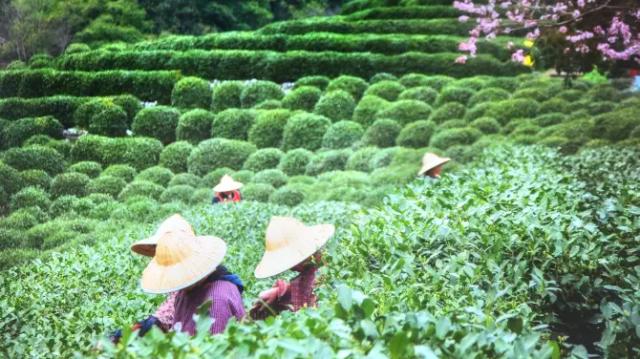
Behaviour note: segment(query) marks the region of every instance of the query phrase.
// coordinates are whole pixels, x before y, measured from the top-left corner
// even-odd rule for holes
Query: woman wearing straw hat
[[[221,179],[218,185],[213,188],[214,192],[214,197],[212,201],[212,204],[231,202],[241,202],[241,196],[239,190],[244,185],[240,182],[235,181],[232,177],[228,175],[224,175]]]
[[[153,258],[144,271],[141,281],[141,287],[146,293],[160,294],[173,293],[170,297],[148,321],[164,330],[179,327],[181,331],[195,334],[195,324],[192,318],[199,306],[209,300],[213,301],[209,312],[214,321],[210,331],[214,334],[222,332],[231,318],[243,319],[245,312],[241,295],[243,288],[242,282],[236,275],[229,273],[225,267],[220,265],[226,252],[226,243],[220,239],[212,236],[196,236],[191,227],[181,216],[177,215],[170,218],[171,226],[163,224],[154,237],[156,245],[153,249],[153,240],[134,244],[131,249],[139,253],[141,248],[145,248],[144,253],[153,253]]]
[[[335,231],[334,225],[328,224],[308,226],[294,218],[285,217],[272,217],[266,232],[266,247],[264,255],[255,270],[255,276],[260,279],[274,276],[291,269],[299,273],[290,283],[278,279],[271,289],[260,293],[258,302],[252,309],[250,314],[253,319],[262,319],[285,310],[297,311],[301,308],[316,305],[316,298],[314,294],[316,273],[321,263],[321,249]]]
[[[419,176],[422,176],[434,178],[439,178],[442,170],[443,165],[450,161],[451,158],[441,157],[433,153],[426,153],[423,157],[422,162],[422,166],[418,173]]]

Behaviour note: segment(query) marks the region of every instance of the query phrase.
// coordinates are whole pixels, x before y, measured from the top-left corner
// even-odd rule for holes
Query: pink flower
[[[568,30],[566,26],[561,26],[558,30],[560,33],[565,34],[566,34]]]
[[[466,22],[469,20],[469,16],[463,15],[458,18],[459,22],[465,23]]]
[[[465,64],[468,58],[466,55],[462,55],[455,59],[455,63],[458,64]]]
[[[512,61],[521,63],[523,62],[525,57],[524,55],[524,51],[521,49],[518,50],[512,54]]]

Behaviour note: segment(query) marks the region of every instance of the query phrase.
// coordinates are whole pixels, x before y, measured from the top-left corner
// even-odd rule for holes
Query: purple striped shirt
[[[200,305],[208,300],[212,301],[209,313],[214,320],[210,330],[213,335],[224,331],[229,320],[233,317],[240,321],[244,316],[245,311],[240,291],[236,285],[228,281],[220,280],[207,282],[189,290],[184,289],[178,292],[175,296],[173,319],[172,327],[181,322],[181,331],[187,332],[191,335],[195,335],[195,324],[193,316]]]

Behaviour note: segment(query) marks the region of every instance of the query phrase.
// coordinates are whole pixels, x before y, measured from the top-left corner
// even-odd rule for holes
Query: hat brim
[[[131,251],[144,256],[153,257],[155,254],[157,243],[157,236],[155,235],[144,239],[134,243],[130,247]]]
[[[214,191],[219,193],[222,192],[228,192],[238,190],[243,187],[243,183],[236,182],[234,183],[224,184],[220,184],[216,185],[213,189]]]
[[[157,294],[164,294],[178,291],[194,284],[205,278],[214,271],[221,264],[226,252],[226,245],[224,241],[219,238],[210,236],[194,237],[194,242],[184,245],[192,245],[196,246],[194,252],[191,256],[180,262],[170,266],[164,266],[157,263],[155,258],[148,264],[143,273],[140,283],[142,290],[148,293]]]
[[[261,279],[277,275],[290,269],[304,261],[323,247],[335,232],[335,227],[330,224],[323,224],[308,227],[306,236],[311,240],[315,242],[315,246],[309,247],[305,250],[297,250],[291,247],[286,247],[273,251],[266,251],[256,268],[254,274],[256,278]]]
[[[418,173],[418,175],[423,175],[427,173],[429,171],[437,167],[445,164],[451,160],[450,158],[441,158],[438,160],[422,166]]]

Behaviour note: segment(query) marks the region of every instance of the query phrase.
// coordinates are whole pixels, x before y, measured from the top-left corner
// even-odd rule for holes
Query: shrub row
[[[103,96],[118,95],[129,93],[145,101],[157,101],[168,104],[171,102],[171,93],[175,83],[180,79],[180,73],[173,71],[101,71],[107,68],[117,68],[117,66],[103,68],[99,67],[88,69],[94,72],[70,71],[58,71],[50,69],[36,70],[0,71],[0,98],[17,97],[24,97],[28,98],[54,96],[62,94],[76,96]]]
[[[343,5],[341,9],[341,14],[346,15],[372,8],[403,6],[408,6],[427,5],[431,6],[436,5],[452,5],[453,0],[352,0]]]
[[[395,7],[379,7],[371,8],[353,13],[344,18],[350,21],[367,20],[400,19],[433,19],[456,18],[463,14],[452,6],[436,5],[431,6],[417,6]]]
[[[84,135],[74,144],[71,154],[74,161],[91,161],[99,163],[104,166],[115,164],[127,164],[139,170],[154,166],[158,163],[163,147],[161,142],[156,139],[141,137],[134,137],[112,138],[94,135]]]
[[[400,75],[413,72],[429,74],[442,74],[454,77],[465,77],[482,74],[498,76],[508,76],[527,71],[524,67],[512,62],[501,62],[491,55],[481,55],[469,60],[465,65],[455,65],[454,61],[460,54],[454,53],[427,54],[411,52],[395,56],[387,56],[383,54],[291,51],[286,53],[267,51],[218,50],[214,51],[193,50],[185,52],[171,51],[134,51],[112,52],[100,51],[68,55],[61,58],[60,67],[67,70],[82,70],[89,71],[107,69],[150,70],[179,70],[185,75],[228,80],[254,78],[267,79],[278,82],[293,81],[303,76],[320,75],[335,77],[346,74],[367,78],[381,72],[388,72]],[[138,94],[141,89],[133,88],[131,93],[143,99],[147,98],[148,93]],[[162,98],[166,101],[171,90],[167,90]]]

